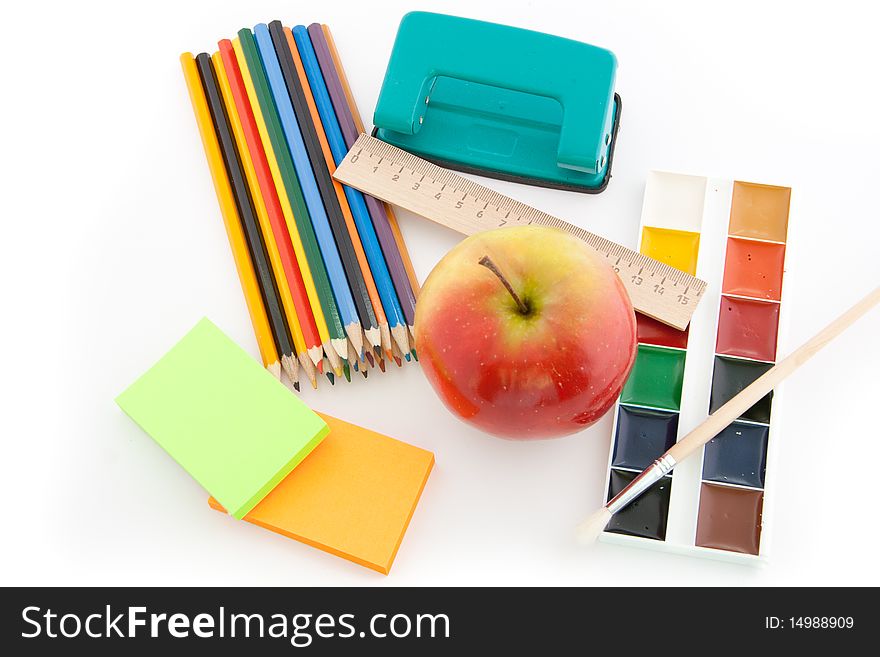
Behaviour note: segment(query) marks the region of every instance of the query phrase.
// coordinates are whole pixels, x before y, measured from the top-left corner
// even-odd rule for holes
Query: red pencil
[[[267,158],[260,138],[254,115],[250,105],[237,59],[230,40],[224,39],[218,43],[242,126],[266,206],[269,218],[279,251],[284,271],[288,281],[307,348],[312,359],[323,352],[322,346],[303,280],[270,171]]]

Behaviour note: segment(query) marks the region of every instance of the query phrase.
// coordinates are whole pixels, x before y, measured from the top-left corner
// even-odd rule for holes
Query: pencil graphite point
[[[281,357],[281,367],[296,389],[299,390],[298,381],[298,364],[291,356],[285,355]]]
[[[365,356],[366,359],[369,364],[370,367],[375,367],[375,362],[372,354],[370,351],[366,351]]]
[[[399,325],[391,329],[392,336],[393,336],[395,345],[399,350],[401,354],[408,354],[410,350],[409,344],[407,336],[407,331],[405,325]]]
[[[348,362],[344,362],[346,363],[343,363],[343,371],[346,381],[350,383],[351,381],[351,370],[349,365]]]
[[[305,353],[298,354],[298,359],[310,383],[314,389],[317,389],[317,383],[316,368],[309,356]]]

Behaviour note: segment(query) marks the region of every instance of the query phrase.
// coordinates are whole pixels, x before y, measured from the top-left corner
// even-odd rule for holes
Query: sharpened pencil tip
[[[295,382],[293,385],[294,389],[298,392],[300,392],[300,386],[299,382]]]
[[[316,367],[319,367],[321,362],[323,358],[323,349],[321,345],[317,345],[307,349],[308,356],[312,361]]]
[[[298,381],[298,373],[299,363],[291,356],[286,355],[281,357],[281,366],[283,371],[287,376],[292,384],[296,385]]]
[[[415,361],[418,362],[418,357],[417,352],[415,348],[414,347],[411,351],[412,356]]]
[[[327,371],[326,375],[331,384],[331,385],[335,385],[335,377],[333,373]]]

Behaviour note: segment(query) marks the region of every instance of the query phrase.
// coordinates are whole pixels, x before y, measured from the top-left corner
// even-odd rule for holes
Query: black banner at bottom
[[[516,654],[562,650],[588,651],[611,641],[627,648],[666,652],[671,645],[711,653],[723,644],[767,648],[864,646],[867,638],[879,634],[868,591],[837,589],[718,589],[502,588],[498,589],[422,588],[301,588],[281,589],[221,588],[185,589],[149,588],[4,589],[0,615],[0,645],[6,654],[62,654],[62,650],[85,650],[90,655],[119,655],[131,646],[161,650],[163,656],[190,654],[194,648],[209,649],[212,655],[243,654],[274,655],[304,653],[318,655],[381,651],[383,655],[445,655],[456,649],[487,647]],[[712,638],[699,650],[698,637]]]

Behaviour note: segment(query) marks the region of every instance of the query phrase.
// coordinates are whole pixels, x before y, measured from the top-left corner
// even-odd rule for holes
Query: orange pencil
[[[339,78],[357,130],[363,134],[364,130],[364,125],[357,107],[346,75],[333,38],[329,28],[326,24],[321,24],[322,30],[325,36],[329,50]],[[391,206],[386,203],[385,205],[390,227],[397,246],[415,298],[418,298],[420,286],[416,275],[396,217]]]
[[[342,185],[334,179],[332,179],[335,192],[338,199],[360,268],[364,278],[370,300],[379,325],[378,329],[369,329],[364,332],[373,348],[386,345],[390,348],[390,333],[387,320],[351,211]],[[312,93],[302,61],[290,28],[284,26],[283,30],[292,54],[296,70],[302,86],[306,100],[328,170],[332,175],[336,167]]]

